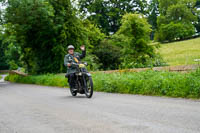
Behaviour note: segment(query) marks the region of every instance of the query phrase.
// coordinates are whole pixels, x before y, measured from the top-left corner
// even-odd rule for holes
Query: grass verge
[[[64,76],[51,74],[43,75],[39,75],[25,76],[27,77],[16,75],[17,74],[12,75],[14,74],[10,75],[9,75],[4,79],[11,82],[21,83],[30,84],[34,84],[47,86],[64,87],[68,87],[67,79]]]
[[[200,98],[200,69],[195,72],[188,73],[182,74],[184,73],[165,72],[161,72],[149,71],[136,73],[132,72],[126,73],[110,73],[112,74],[97,73],[93,74],[94,85],[94,89],[97,91],[113,93],[134,94],[148,95],[155,96],[181,97],[184,98]],[[64,78],[64,75],[47,75],[33,76],[23,77],[16,75],[10,75],[5,79],[13,82],[33,84],[53,86],[63,87],[67,87],[67,79]]]

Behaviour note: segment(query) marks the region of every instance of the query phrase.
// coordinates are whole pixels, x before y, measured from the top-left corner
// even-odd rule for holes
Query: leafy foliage
[[[149,67],[166,65],[159,54],[157,53],[155,47],[150,45],[150,35],[152,40],[156,30],[155,39],[162,42],[169,41],[180,40],[188,38],[195,34],[195,30],[199,31],[199,11],[196,10],[199,8],[199,0],[149,0],[127,0],[123,1],[117,0],[75,0],[77,5],[73,3],[75,1],[65,0],[61,0],[57,1],[53,0],[0,0],[1,7],[6,9],[0,9],[0,24],[1,29],[0,48],[1,51],[0,56],[0,69],[17,69],[21,67],[25,68],[29,74],[54,73],[66,72],[63,63],[63,59],[67,51],[66,49],[68,45],[73,45],[78,48],[82,45],[86,45],[87,49],[87,56],[85,60],[89,63],[88,70],[111,69],[118,69],[138,67]],[[76,51],[80,52],[77,48]]]
[[[101,41],[106,37],[104,33],[102,33],[100,29],[93,24],[88,20],[85,20],[82,22],[85,30],[86,38],[85,38],[87,46],[88,46],[89,50],[93,51],[95,47],[99,46]]]
[[[85,59],[83,60],[86,61],[88,64],[88,70],[94,70],[92,71],[96,70],[101,69],[99,68],[103,65],[99,62],[99,58],[98,58],[95,53],[96,49],[100,46],[101,41],[105,38],[105,34],[102,33],[100,29],[93,24],[88,20],[85,20],[82,22],[84,27],[85,31],[86,38],[85,38],[88,49],[87,51],[87,55]]]
[[[159,4],[158,0],[150,0],[150,4],[148,6],[148,23],[152,26],[151,39],[152,41],[154,39],[154,35],[157,28],[157,19],[159,15]]]
[[[198,19],[198,21],[195,25],[195,27],[198,33],[200,33],[200,10],[198,10],[197,14],[196,15]],[[195,7],[198,9],[199,9],[200,9],[200,0],[197,0]]]
[[[172,22],[170,23],[165,25],[161,25],[159,31],[160,32],[156,34],[156,36],[157,40],[163,42],[161,41],[169,40],[167,41],[182,40],[190,37],[195,34],[195,29],[193,25],[191,24],[186,24],[188,25],[181,23],[176,23]]]
[[[4,70],[9,69],[9,66],[6,60],[5,53],[4,54],[5,47],[2,42],[2,40],[0,40],[0,52],[1,50],[0,55],[0,70]]]
[[[161,0],[159,1],[160,11],[161,15],[158,18],[158,22],[157,20],[158,26],[158,31],[156,37],[157,40],[162,42],[165,41],[181,40],[190,37],[195,34],[195,29],[193,23],[195,23],[197,21],[197,17],[193,14],[196,12],[196,8],[194,8],[196,3],[196,0],[172,0],[174,1],[168,0]]]
[[[111,70],[118,69],[120,64],[121,64],[120,57],[121,59],[121,54],[120,47],[117,46],[112,44],[113,43],[112,40],[106,39],[101,42],[100,46],[98,46],[94,52],[97,56],[99,59],[99,64],[100,62],[102,64],[101,68],[104,70]]]
[[[78,0],[80,11],[84,16],[88,14],[89,14],[87,18],[91,21],[98,25],[98,27],[102,29],[104,33],[108,34],[107,35],[110,33],[114,33],[119,29],[120,25],[120,21],[123,15],[130,12],[134,12],[146,14],[146,10],[145,8],[147,5],[147,1],[145,0],[122,0],[124,1],[116,0],[108,0],[110,1],[104,0]]]
[[[23,60],[29,73],[37,73],[56,72],[60,72],[64,70],[63,61],[60,59],[64,59],[65,51],[67,45],[72,44],[76,46],[81,42],[85,42],[82,39],[84,35],[82,31],[83,29],[79,20],[75,16],[72,9],[71,4],[69,0],[52,1],[42,0],[28,0],[30,1],[24,0],[8,0],[8,6],[6,10],[5,19],[6,23],[11,23],[9,24],[13,25],[6,29],[7,31],[11,30],[15,30],[16,42],[20,45],[23,56],[22,60]]]
[[[121,45],[123,48],[122,54],[123,52],[122,62],[123,62],[121,67],[124,68],[142,67],[146,66],[145,65],[148,61],[149,60],[153,59],[155,55],[155,49],[153,46],[149,45],[148,44],[150,40],[150,34],[151,30],[150,26],[144,16],[139,14],[127,14],[123,16],[122,21],[122,25],[119,30],[115,35],[118,40],[121,40]]]

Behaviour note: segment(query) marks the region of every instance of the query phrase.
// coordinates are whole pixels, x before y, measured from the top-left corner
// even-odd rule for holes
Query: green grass
[[[200,69],[195,72],[188,73],[182,74],[183,73],[165,72],[159,72],[149,71],[136,73],[132,72],[126,73],[110,73],[112,74],[97,73],[93,74],[94,85],[94,89],[97,91],[113,93],[138,94],[144,95],[161,96],[177,97],[188,98],[200,98]],[[23,77],[16,75],[11,75],[5,78],[8,80],[12,82],[24,83],[53,86],[66,87],[67,87],[67,81],[64,77],[64,75],[47,75],[33,76]]]
[[[12,82],[21,83],[30,84],[34,84],[48,86],[63,87],[68,87],[68,83],[66,77],[65,79],[64,75],[59,75],[50,74],[46,75],[35,75],[24,77],[25,76],[14,75],[10,75],[5,78],[5,80]]]
[[[0,74],[0,79],[2,79],[2,76]]]
[[[165,44],[161,44],[161,48],[159,50],[162,56],[167,63],[171,66],[184,65],[197,64],[197,62],[194,62],[194,59],[200,59],[200,38],[195,38],[197,39],[194,39],[183,41],[171,43]]]

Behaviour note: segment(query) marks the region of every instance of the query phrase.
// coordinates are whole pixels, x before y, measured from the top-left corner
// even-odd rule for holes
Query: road
[[[64,88],[48,87],[33,85],[16,84],[12,83],[0,82],[0,133],[200,133],[200,100],[190,100],[170,98],[153,97],[147,96],[127,95],[115,94],[99,93],[95,92],[93,99],[88,99],[83,96],[74,97],[70,96],[69,90]]]

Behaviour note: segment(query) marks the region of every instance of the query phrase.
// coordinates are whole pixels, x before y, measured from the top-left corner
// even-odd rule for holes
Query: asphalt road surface
[[[143,96],[127,95],[115,94],[99,93],[95,92],[93,99],[88,99],[84,96],[72,97],[67,89],[52,87],[48,87],[32,85],[14,84],[12,83],[0,82],[0,133],[200,133],[200,100],[191,100]]]

